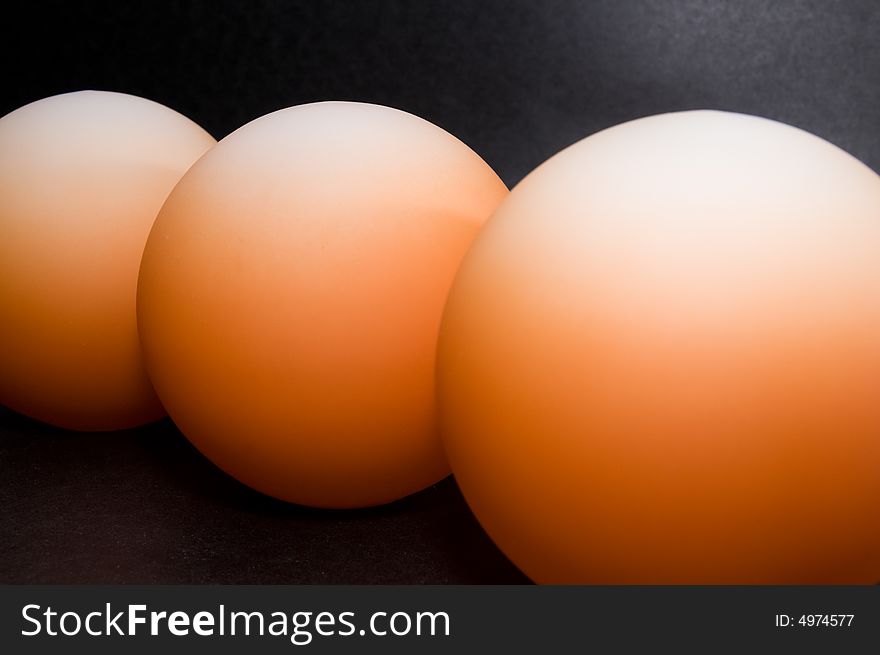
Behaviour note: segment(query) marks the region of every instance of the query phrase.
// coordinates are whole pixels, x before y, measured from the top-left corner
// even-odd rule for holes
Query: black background
[[[407,110],[440,125],[470,145],[512,186],[550,154],[598,130],[640,116],[683,109],[712,108],[756,114],[790,123],[824,137],[880,171],[880,2],[873,0],[758,1],[686,0],[675,1],[391,2],[261,2],[30,2],[4,16],[0,49],[0,115],[41,97],[88,88],[126,92],[156,100],[190,117],[219,138],[264,113],[295,104],[330,99],[369,101]],[[400,503],[359,512],[322,512],[280,503],[250,491],[220,473],[194,451],[167,420],[139,430],[108,434],[69,434],[0,410],[0,582],[522,582],[522,578],[481,532],[450,479]]]

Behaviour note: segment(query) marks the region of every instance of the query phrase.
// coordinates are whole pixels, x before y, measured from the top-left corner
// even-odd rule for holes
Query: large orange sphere
[[[466,256],[450,295],[439,339],[438,380],[443,436],[454,474],[474,512],[491,537],[527,575],[542,583],[877,583],[880,572],[880,177],[852,157],[812,135],[766,119],[716,112],[687,112],[640,119],[596,134],[563,151],[530,174],[499,208]]]
[[[351,507],[385,503],[421,489],[449,474],[436,425],[434,374],[436,339],[445,298],[460,260],[479,228],[507,193],[505,185],[479,156],[445,131],[410,114],[376,105],[334,102],[293,107],[259,118],[225,138],[189,171],[167,200],[151,233],[143,258],[138,293],[139,329],[149,372],[161,401],[184,434],[218,466],[255,489],[288,501],[323,507]]]
[[[143,248],[154,220],[168,194],[189,166],[215,143],[212,137],[189,119],[155,102],[120,93],[85,91],[54,96],[26,105],[0,119],[0,404],[46,422],[72,429],[105,430],[133,427],[165,415],[146,375],[138,342],[135,311],[137,277]]]

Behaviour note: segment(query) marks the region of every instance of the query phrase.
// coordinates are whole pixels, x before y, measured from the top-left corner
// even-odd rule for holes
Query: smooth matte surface
[[[556,584],[868,584],[880,579],[880,176],[838,148],[807,133],[772,121],[729,112],[676,112],[625,123],[582,140],[543,164],[522,181],[496,211],[465,257],[447,301],[438,347],[438,405],[446,453],[464,496],[494,541],[533,581]]]
[[[139,429],[113,433],[74,433],[46,426],[0,407],[0,583],[143,583],[282,584],[521,583],[528,582],[489,541],[469,512],[451,477],[403,501],[377,508],[354,511],[315,510],[276,501],[251,490],[219,471],[196,451],[167,419]]]
[[[168,415],[197,448],[222,469],[254,489],[283,500],[321,508],[353,508],[386,504],[426,488],[449,474],[436,420],[434,380],[437,335],[448,290],[461,260],[478,231],[509,191],[479,156],[447,132],[409,113],[366,103],[326,102],[291,107],[257,119],[226,137],[190,168],[168,197],[156,219],[143,253],[137,290],[137,324],[147,372]]]
[[[135,302],[140,259],[157,212],[182,175],[216,142],[207,132],[181,114],[150,100],[123,94],[94,91],[82,91],[41,99],[0,118],[0,397],[0,402],[22,413],[54,425],[77,430],[115,430],[143,425],[166,415],[146,372],[137,333]]]
[[[763,115],[809,130],[880,170],[880,4],[875,0],[799,0],[781,3],[752,0],[591,1],[477,0],[450,2],[375,1],[370,3],[257,0],[250,2],[54,2],[18,3],[0,39],[0,115],[48,95],[87,88],[114,90],[149,97],[187,115],[219,138],[262,114],[294,104],[334,99],[380,103],[410,111],[454,133],[483,157],[510,186],[562,148],[600,129],[641,116],[684,109],[713,108]],[[0,579],[57,581],[280,582],[311,579],[326,581],[500,581],[516,575],[479,532],[450,481],[391,507],[339,515],[287,507],[245,490],[208,465],[168,423],[123,434],[71,435],[3,413],[0,426]],[[299,539],[296,550],[284,550],[294,534]],[[322,574],[318,562],[333,564]]]

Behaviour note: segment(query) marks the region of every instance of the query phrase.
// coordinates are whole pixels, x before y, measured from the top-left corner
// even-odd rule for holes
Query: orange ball
[[[466,256],[452,288],[441,330],[438,359],[438,392],[445,445],[454,474],[478,519],[503,551],[529,576],[541,583],[877,583],[880,572],[880,178],[857,160],[817,137],[769,120],[718,112],[687,112],[640,119],[598,133],[561,152],[530,174],[498,209]]]
[[[152,223],[169,192],[191,164],[215,143],[213,138],[193,122],[169,108],[141,98],[118,93],[86,91],[49,97],[22,107],[0,119],[0,403],[29,416],[63,427],[86,430],[107,430],[134,427],[165,415],[146,375],[138,343],[135,308],[137,278],[141,255]]]
[[[285,500],[319,507],[354,507],[386,503],[422,489],[449,474],[437,429],[434,390],[435,347],[443,305],[458,263],[481,225],[508,192],[505,186],[485,162],[461,142],[434,125],[404,112],[368,104],[328,102],[290,108],[259,118],[225,138],[189,171],[167,200],[151,233],[142,261],[138,297],[140,335],[151,379],[170,416],[194,445],[222,469],[253,488]]]

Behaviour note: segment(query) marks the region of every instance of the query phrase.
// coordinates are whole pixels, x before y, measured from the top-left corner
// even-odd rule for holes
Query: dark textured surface
[[[525,582],[519,573],[494,547],[472,517],[451,478],[403,501],[382,507],[356,511],[321,511],[282,503],[252,491],[222,473],[199,454],[167,420],[139,429],[113,433],[76,433],[52,428],[0,408],[0,583],[476,583]]]
[[[4,20],[0,45],[1,114],[49,94],[91,88],[128,92],[157,100],[191,117],[219,138],[264,113],[299,103],[331,99],[367,101],[399,107],[437,123],[471,145],[511,185],[561,148],[600,129],[640,116],[683,109],[712,108],[757,114],[791,123],[829,139],[880,171],[880,4],[875,0],[519,0],[373,0],[369,2],[256,0],[237,2],[197,1],[51,2],[28,1],[17,20]]]
[[[880,3],[875,0],[674,0],[669,2],[612,0],[291,2],[260,0],[245,2],[34,2],[22,3],[0,23],[0,115],[49,94],[91,88],[128,92],[157,100],[191,117],[219,138],[251,119],[288,105],[328,99],[358,100],[390,105],[424,116],[466,141],[512,185],[554,152],[602,128],[640,116],[683,109],[712,108],[751,113],[781,120],[826,137],[880,171]],[[168,422],[118,434],[67,434],[3,411],[0,415],[0,582],[499,582],[523,580],[481,533],[451,480],[392,506],[358,512],[319,512],[275,502],[236,484],[200,457]]]

